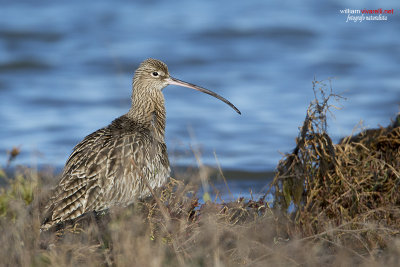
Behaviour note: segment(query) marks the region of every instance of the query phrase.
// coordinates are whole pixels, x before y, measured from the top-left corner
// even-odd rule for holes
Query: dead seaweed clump
[[[400,114],[390,126],[363,131],[357,135],[344,138],[337,144],[333,143],[327,132],[327,119],[326,115],[333,106],[329,104],[331,98],[338,100],[340,96],[326,90],[327,85],[322,82],[314,81],[313,86],[315,99],[308,108],[306,117],[297,139],[295,149],[279,163],[277,172],[272,186],[275,198],[274,203],[275,208],[286,217],[286,234],[288,235],[323,243],[326,248],[323,253],[329,254],[336,253],[340,250],[348,252],[360,260],[375,260],[384,258],[385,253],[393,246],[398,249],[398,240],[400,228]]]

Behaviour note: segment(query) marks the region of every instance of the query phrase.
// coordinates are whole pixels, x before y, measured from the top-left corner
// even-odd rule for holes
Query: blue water
[[[6,151],[15,146],[20,146],[22,153],[15,163],[62,166],[73,148],[84,136],[106,125],[129,109],[132,75],[139,63],[150,56],[167,62],[171,74],[177,78],[203,86],[225,96],[242,111],[241,117],[222,102],[192,90],[171,86],[164,90],[167,112],[166,139],[172,165],[197,165],[190,147],[200,150],[203,163],[216,167],[215,150],[222,168],[255,171],[274,169],[281,156],[280,152],[288,152],[293,148],[309,102],[313,99],[312,80],[335,77],[332,84],[335,91],[348,98],[340,104],[342,110],[334,112],[336,118],[329,121],[329,133],[337,140],[342,136],[350,134],[361,119],[365,127],[386,126],[399,110],[400,94],[400,2],[395,0],[376,3],[369,1],[312,1],[270,3],[261,0],[255,1],[124,1],[21,1],[0,1],[0,166],[6,163]],[[373,8],[394,9],[394,15],[387,15],[387,21],[346,22],[347,16],[338,10],[346,8]]]

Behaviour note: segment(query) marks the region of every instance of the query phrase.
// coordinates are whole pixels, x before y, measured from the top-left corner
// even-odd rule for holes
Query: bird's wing
[[[110,203],[110,200],[104,199],[105,194],[111,191],[116,179],[126,177],[128,173],[133,171],[134,165],[131,163],[133,159],[136,164],[143,166],[141,159],[148,158],[140,147],[142,147],[143,138],[140,138],[140,133],[116,136],[116,133],[111,133],[107,128],[103,128],[89,135],[80,143],[75,147],[67,162],[63,172],[62,178],[55,190],[47,207],[48,211],[44,223],[49,225],[49,227],[64,220],[73,219],[89,211],[106,209]]]

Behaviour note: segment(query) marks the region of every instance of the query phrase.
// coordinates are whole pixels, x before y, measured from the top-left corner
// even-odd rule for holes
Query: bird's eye
[[[152,76],[156,77],[160,74],[158,72],[154,72],[153,71]]]

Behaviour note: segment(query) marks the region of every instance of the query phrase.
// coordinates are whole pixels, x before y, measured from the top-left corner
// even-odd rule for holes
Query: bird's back
[[[157,139],[151,129],[140,124],[125,115],[116,119],[108,126],[89,135],[75,147],[66,164],[60,181],[50,199],[41,229],[46,229],[62,221],[73,219],[89,211],[99,211],[114,206],[126,206],[138,199],[151,194],[143,179],[147,179],[147,183],[153,188],[161,186],[165,183],[170,174],[170,170],[165,141]]]

